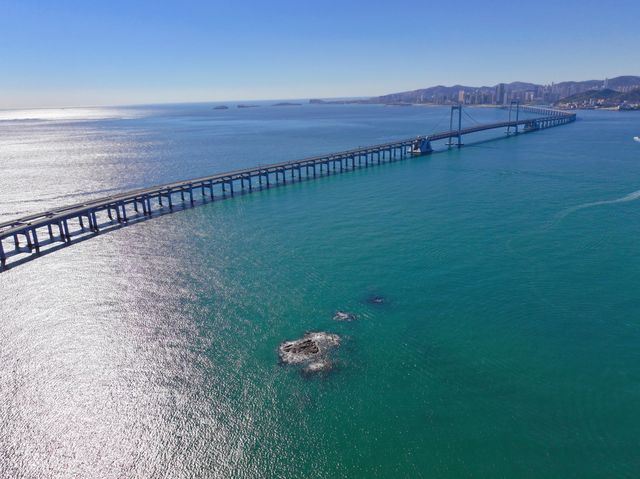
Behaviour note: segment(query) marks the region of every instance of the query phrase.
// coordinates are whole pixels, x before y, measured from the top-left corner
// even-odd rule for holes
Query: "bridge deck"
[[[290,173],[293,180],[297,171],[298,179],[302,179],[302,169],[306,169],[306,177],[310,177],[311,167],[315,178],[319,165],[321,175],[325,165],[327,174],[331,174],[329,166],[336,172],[336,164],[340,164],[340,171],[361,167],[364,157],[365,167],[374,164],[374,154],[379,164],[388,152],[388,161],[403,157],[420,143],[456,138],[476,132],[500,128],[513,128],[524,126],[526,131],[564,124],[575,120],[575,114],[544,109],[539,111],[545,116],[514,121],[505,121],[478,125],[458,130],[452,130],[323,155],[224,172],[204,177],[133,190],[70,205],[0,223],[0,265],[5,266],[7,257],[21,253],[39,253],[40,246],[46,243],[38,241],[36,229],[48,227],[49,243],[57,241],[70,242],[71,234],[66,220],[79,219],[81,233],[85,232],[83,217],[88,220],[90,232],[97,233],[102,225],[98,223],[96,213],[107,211],[111,222],[115,221],[111,214],[115,213],[119,224],[128,223],[126,205],[133,206],[136,212],[142,207],[145,216],[152,216],[151,198],[158,200],[158,209],[164,209],[163,198],[169,201],[169,209],[173,210],[172,195],[180,193],[183,204],[185,193],[190,195],[190,203],[194,205],[193,190],[201,187],[203,202],[206,198],[205,189],[209,190],[210,199],[215,200],[214,187],[222,187],[222,195],[226,196],[226,185],[232,196],[234,183],[240,181],[243,189],[246,180],[252,190],[252,179],[258,179],[261,186],[264,178],[268,187],[274,174],[276,184],[282,174],[282,183],[286,183],[286,173]],[[5,253],[1,240],[10,238],[14,239],[15,247],[13,251]],[[19,244],[18,235],[24,235],[27,243],[26,249]],[[59,228],[59,236],[53,235],[52,226]]]

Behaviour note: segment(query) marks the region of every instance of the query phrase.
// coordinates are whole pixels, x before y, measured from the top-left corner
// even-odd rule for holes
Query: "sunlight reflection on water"
[[[194,288],[173,273],[183,268],[180,255],[172,254],[174,242],[182,240],[180,232],[170,230],[163,240],[123,230],[69,250],[2,276],[3,285],[17,281],[32,292],[29,301],[12,294],[13,288],[0,287],[0,299],[4,312],[0,328],[3,345],[0,356],[4,371],[0,379],[0,389],[4,398],[0,411],[3,428],[0,467],[7,477],[149,477],[161,474],[171,464],[173,477],[189,477],[199,465],[218,478],[227,476],[234,431],[251,418],[231,411],[224,389],[225,371],[217,378],[223,382],[211,389],[204,374],[213,366],[205,351],[214,338],[202,339],[193,318]],[[185,449],[182,466],[173,463],[174,454]]]
[[[120,109],[112,107],[98,108],[100,107],[80,108],[75,107],[71,108],[24,109],[0,110],[0,121],[52,120],[63,121],[97,120],[116,119],[126,119],[139,118],[144,116],[146,112],[142,110],[124,109]]]

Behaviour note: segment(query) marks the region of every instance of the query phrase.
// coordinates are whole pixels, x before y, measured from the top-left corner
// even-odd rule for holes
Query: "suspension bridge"
[[[208,202],[232,197],[236,194],[349,171],[404,159],[413,156],[428,154],[433,151],[432,142],[446,139],[448,147],[461,147],[463,136],[483,131],[505,128],[507,135],[529,132],[562,125],[575,121],[576,114],[544,108],[523,107],[514,102],[507,106],[509,118],[504,121],[474,125],[462,128],[463,109],[461,105],[451,106],[448,130],[426,135],[324,155],[225,172],[199,178],[130,191],[63,207],[5,222],[0,224],[0,271],[6,271],[11,267],[86,238],[156,216]],[[532,118],[520,119],[520,111],[537,115]]]

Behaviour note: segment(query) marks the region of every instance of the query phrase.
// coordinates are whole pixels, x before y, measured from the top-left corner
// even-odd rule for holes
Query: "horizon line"
[[[640,75],[626,74],[612,76],[607,76],[601,79],[571,80],[563,80],[558,82],[542,83],[538,83],[529,81],[515,80],[508,82],[504,81],[491,85],[474,86],[456,82],[450,85],[438,84],[384,93],[380,95],[336,96],[315,96],[291,98],[253,98],[218,100],[163,100],[140,103],[136,102],[130,103],[94,104],[59,105],[57,106],[24,106],[6,107],[0,106],[0,111],[23,110],[41,110],[83,108],[128,107],[159,105],[178,105],[182,104],[223,103],[259,102],[278,101],[308,101],[312,99],[332,100],[368,99],[372,98],[438,87],[452,88],[457,86],[473,88],[492,88],[503,83],[507,85],[515,83],[528,83],[545,86],[568,82],[576,82],[601,81],[610,80],[621,77],[638,77]]]

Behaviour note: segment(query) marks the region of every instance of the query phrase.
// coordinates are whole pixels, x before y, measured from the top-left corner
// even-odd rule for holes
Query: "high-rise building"
[[[458,95],[458,103],[463,104],[464,104],[465,100],[465,94],[464,90],[459,90]]]
[[[506,85],[503,83],[501,83],[497,85],[496,90],[496,104],[506,104]]]

